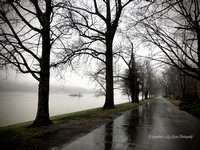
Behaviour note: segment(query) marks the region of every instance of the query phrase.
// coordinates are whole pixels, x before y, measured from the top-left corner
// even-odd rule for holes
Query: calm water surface
[[[5,126],[22,122],[30,121],[35,119],[37,110],[37,93],[25,92],[0,92],[0,127]],[[49,108],[50,116],[52,116],[83,110],[89,109],[91,108],[102,107],[104,103],[104,97],[95,97],[94,94],[83,94],[83,97],[73,97],[67,96],[70,94],[64,93],[50,93]],[[128,100],[126,96],[121,96],[121,94],[115,94],[115,104],[124,103],[124,102],[128,102]]]

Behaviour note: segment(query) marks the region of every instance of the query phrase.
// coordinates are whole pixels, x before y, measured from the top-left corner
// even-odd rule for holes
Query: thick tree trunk
[[[48,125],[52,123],[49,118],[49,76],[48,74],[50,73],[46,72],[48,73],[44,73],[41,75],[41,79],[39,84],[38,97],[38,104],[37,115],[35,120],[32,125],[32,127],[36,127]]]
[[[145,99],[148,99],[148,93],[149,92],[145,91]]]
[[[42,32],[42,56],[40,62],[40,69],[41,67],[40,74],[39,86],[38,95],[38,106],[37,115],[35,120],[32,125],[32,127],[36,127],[48,125],[52,123],[49,117],[49,89],[50,71],[50,52],[51,48],[50,39],[50,22],[49,24],[50,19],[50,15],[46,15],[48,16],[44,17],[44,24]]]
[[[50,74],[49,61],[47,61],[50,57],[50,53],[46,52],[45,53],[42,58],[41,69],[39,85],[38,96],[38,104],[37,115],[35,120],[32,125],[32,127],[36,127],[48,125],[52,123],[49,118],[49,84]],[[51,51],[49,50],[48,50],[49,52]]]
[[[199,74],[198,79],[200,82],[200,28],[197,28],[197,32],[196,30],[197,34],[197,38],[198,42],[197,41],[198,47],[197,47],[198,61],[198,69],[199,73],[198,76]]]
[[[31,126],[31,127],[35,127],[44,126],[48,125],[52,123],[49,118],[49,77],[50,79],[49,73],[49,67],[43,67],[46,65],[43,65],[40,77],[39,87],[38,94],[38,105],[37,114],[36,118]]]
[[[138,103],[139,103],[139,83],[137,81],[136,85],[136,89],[135,93],[136,91],[136,95],[135,102]]]
[[[114,96],[113,79],[113,62],[112,45],[112,40],[108,41],[107,40],[106,51],[106,94],[105,103],[103,107],[103,109],[111,109],[115,107],[114,104]]]
[[[134,90],[131,86],[131,102],[134,103],[135,103],[135,95]]]

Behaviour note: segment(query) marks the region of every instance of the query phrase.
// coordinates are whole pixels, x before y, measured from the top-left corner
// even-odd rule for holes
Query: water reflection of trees
[[[136,140],[137,136],[137,128],[139,124],[139,108],[135,109],[133,109],[129,115],[126,115],[124,122],[125,120],[124,128],[125,126],[125,133],[126,133],[128,138],[127,143],[128,141],[128,147],[131,148],[135,147],[135,144],[134,144]]]
[[[105,129],[104,146],[104,150],[110,150],[116,148],[135,149],[136,147],[136,143],[141,142],[142,139],[144,138],[148,138],[149,132],[149,130],[142,131],[140,131],[144,129],[142,128],[143,124],[147,125],[151,125],[152,123],[151,117],[150,116],[152,115],[150,110],[149,110],[151,106],[150,104],[146,104],[141,107],[137,107],[137,108],[132,110],[128,113],[123,116],[123,120],[121,117],[121,119],[112,121],[105,125]],[[119,143],[117,144],[117,146],[115,142]],[[139,125],[141,124],[142,126]]]
[[[113,121],[110,122],[105,125],[105,135],[104,142],[105,146],[104,150],[111,150],[112,149],[113,135]]]
[[[150,105],[146,104],[145,103],[144,107],[139,107],[135,109],[132,110],[129,115],[126,115],[125,120],[124,119],[125,123],[124,125],[126,136],[127,134],[128,141],[127,139],[128,146],[129,148],[133,148],[135,147],[135,143],[141,140],[140,138],[141,138],[141,135],[138,134],[141,133],[142,128],[140,126],[141,122],[143,124],[151,124],[152,121],[149,116],[151,115],[151,112],[147,111],[150,109]],[[146,133],[145,132],[143,136],[145,136]],[[146,138],[144,137],[142,137],[142,138]]]

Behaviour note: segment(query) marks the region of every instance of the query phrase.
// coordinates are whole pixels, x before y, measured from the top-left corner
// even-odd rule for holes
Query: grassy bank
[[[179,108],[180,104],[180,100],[173,100],[166,98],[166,100],[167,100],[176,106],[178,106]]]
[[[184,105],[181,107],[182,109],[187,111],[199,117],[200,117],[200,104],[199,103],[195,103],[195,102],[191,104]]]
[[[106,117],[110,115],[116,114],[124,111],[135,107],[141,105],[150,101],[151,101],[151,99],[149,100],[140,101],[140,103],[139,104],[135,103],[127,103],[119,104],[115,105],[115,109],[111,109],[102,111],[102,108],[101,107],[87,110],[71,113],[66,114],[62,115],[54,116],[50,118],[53,122],[54,123],[58,123],[60,121],[67,119],[76,119],[81,118],[94,117],[92,116],[99,117]]]
[[[104,122],[107,118],[112,119],[114,115],[115,116],[119,115],[126,110],[133,108],[148,102],[152,100],[145,100],[140,102],[140,104],[131,103],[127,103],[115,105],[117,107],[114,109],[106,110],[102,111],[102,108],[89,109],[89,110],[82,111],[71,113],[55,116],[54,116],[50,118],[54,124],[49,126],[37,128],[26,128],[33,122],[27,122],[13,125],[0,128],[0,144],[1,148],[3,146],[8,148],[9,149],[13,149],[9,147],[9,146],[21,148],[22,146],[25,147],[32,147],[36,145],[39,145],[43,143],[48,141],[48,137],[50,139],[49,142],[52,138],[52,142],[45,144],[48,145],[55,145],[57,144],[52,144],[54,140],[53,140],[52,136],[53,137],[57,134],[67,132],[67,134],[63,135],[65,138],[69,135],[69,139],[73,137],[71,136],[76,136],[76,134],[80,134],[82,132],[75,131],[81,128],[85,128],[92,123],[93,126],[99,122],[99,120],[103,120],[103,121],[99,123],[104,123]],[[62,142],[63,138],[59,139],[57,139],[57,141],[61,140]],[[68,132],[70,131],[67,130],[74,130],[69,133]],[[87,132],[88,132],[91,127],[87,127],[89,128]]]
[[[195,102],[191,104],[186,104],[181,106],[180,109],[184,110],[190,113],[199,118],[200,118],[200,104]],[[176,100],[166,99],[167,100],[173,104],[177,106],[180,106],[181,101],[180,100]]]

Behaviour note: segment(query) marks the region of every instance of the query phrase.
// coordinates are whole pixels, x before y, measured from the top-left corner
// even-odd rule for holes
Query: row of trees
[[[131,60],[129,63],[129,65],[130,65],[128,69],[126,69],[121,81],[121,86],[123,94],[125,94],[131,97],[131,102],[135,103],[139,103],[139,97],[140,95],[142,99],[146,99],[158,96],[162,91],[160,91],[160,87],[161,88],[158,82],[160,79],[156,72],[155,68],[152,67],[152,65],[149,60],[137,61],[136,62],[133,56]]]
[[[166,55],[171,64],[186,74],[200,81],[200,62],[199,21],[199,5],[198,0],[164,0],[161,2],[156,0],[152,1],[114,0],[94,0],[90,1],[84,0],[65,0],[61,1],[51,0],[26,0],[22,1],[18,0],[2,0],[0,3],[0,65],[2,68],[7,67],[14,67],[23,73],[29,73],[39,82],[38,99],[38,109],[36,118],[32,126],[50,125],[48,101],[49,103],[49,87],[50,69],[66,63],[72,64],[77,57],[85,56],[94,58],[101,62],[102,68],[98,69],[98,74],[105,76],[105,100],[104,109],[114,108],[114,104],[113,59],[117,56],[121,56],[121,51],[118,51],[114,45],[119,32],[127,33],[130,37],[135,36],[150,46],[155,45]],[[131,89],[135,90],[131,96],[134,102],[138,101],[137,97],[138,93],[133,87],[138,86],[138,71],[140,72],[142,81],[142,90],[145,96],[153,95],[154,89],[146,85],[157,85],[149,83],[154,81],[151,69],[148,60],[145,64],[146,68],[142,67],[134,67],[135,61],[133,52],[129,53],[130,62],[124,59],[128,66],[127,77],[133,79],[129,85]],[[167,61],[156,58],[163,62]],[[176,20],[182,20],[181,23]]]
[[[166,0],[164,1],[155,1],[154,5],[149,5],[149,9],[143,9],[139,15],[146,19],[142,19],[139,17],[137,22],[139,28],[135,27],[138,29],[140,37],[152,47],[152,45],[157,46],[153,48],[159,48],[156,55],[153,59],[165,63],[171,66],[167,67],[163,73],[163,77],[161,81],[163,89],[164,94],[166,97],[177,98],[182,100],[191,102],[199,99],[197,85],[200,80],[200,4],[198,0]]]
[[[151,46],[155,46],[163,53],[158,53],[155,58],[157,60],[175,67],[177,68],[186,75],[191,77],[199,81],[200,81],[200,4],[198,0],[166,0],[160,1],[154,0],[153,4],[149,5],[148,10],[146,7],[136,14],[140,17],[135,16],[139,19],[135,22],[136,27],[134,29],[138,30],[140,38]]]
[[[161,82],[160,82],[162,86],[162,92],[164,97],[168,97],[172,99],[178,99],[186,102],[191,103],[197,100],[198,100],[197,85],[197,80],[196,80],[193,78],[188,76],[182,72],[178,69],[174,67],[170,66],[166,67],[162,74]]]
[[[153,97],[154,97],[160,93],[162,91],[159,91],[160,86],[158,85],[159,77],[157,76],[157,72],[155,67],[153,67],[153,62],[146,58],[142,58],[140,57],[136,54],[137,46],[129,39],[128,38],[129,42],[126,43],[126,47],[122,48],[127,50],[123,51],[120,51],[120,55],[119,56],[122,60],[126,67],[125,71],[120,73],[117,73],[116,77],[117,77],[121,79],[119,83],[121,84],[120,88],[122,89],[122,93],[127,95],[131,97],[131,102],[136,103],[134,102],[139,103],[139,93],[142,98],[143,99],[147,99]],[[128,43],[130,43],[130,46],[128,46]]]
[[[32,125],[35,126],[47,125],[51,123],[49,116],[49,109],[48,105],[49,99],[49,88],[50,68],[55,67],[63,63],[71,62],[74,57],[78,55],[85,54],[89,55],[103,62],[105,65],[106,75],[105,73],[106,85],[106,97],[104,109],[114,108],[113,79],[113,40],[118,27],[122,11],[131,1],[122,2],[121,0],[113,1],[99,1],[95,0],[91,3],[83,0],[81,1],[70,0],[64,1],[57,1],[29,0],[25,1],[13,0],[4,0],[0,2],[1,6],[0,14],[1,34],[0,32],[1,47],[0,60],[1,67],[9,66],[13,66],[23,73],[29,73],[39,82],[38,99],[38,109],[36,118]],[[67,36],[73,34],[78,40],[75,39],[71,36],[69,41]],[[97,44],[100,44],[104,47],[98,50]],[[73,44],[73,40],[77,41]]]

